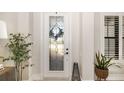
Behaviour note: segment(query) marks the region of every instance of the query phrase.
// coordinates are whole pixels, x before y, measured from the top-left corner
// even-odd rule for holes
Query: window
[[[105,16],[104,20],[105,24],[104,22],[105,30],[105,37],[104,35],[105,41],[105,56],[109,58],[110,57],[114,57],[114,59],[118,60],[119,58],[119,16]]]
[[[104,45],[105,43],[104,48],[104,55],[109,58],[112,57],[114,57],[115,60],[124,60],[124,16],[120,15],[116,16],[112,15],[113,16],[104,16]]]

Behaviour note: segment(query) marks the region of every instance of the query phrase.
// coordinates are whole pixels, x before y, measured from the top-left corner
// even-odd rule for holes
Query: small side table
[[[0,70],[0,81],[15,81],[15,67],[4,67],[4,70]]]

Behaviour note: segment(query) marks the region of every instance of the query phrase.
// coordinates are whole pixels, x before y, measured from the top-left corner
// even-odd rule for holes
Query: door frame
[[[44,38],[43,45],[44,43],[43,54],[44,54],[43,61],[43,73],[44,71],[43,76],[43,78],[55,78],[66,79],[70,80],[72,71],[71,68],[71,62],[72,64],[71,59],[71,31],[70,27],[71,29],[71,24],[70,20],[71,16],[70,18],[69,13],[56,13],[58,14],[54,13],[44,13],[44,19],[43,17],[44,21],[44,32],[43,34]],[[67,37],[66,39],[67,39],[64,45],[64,51],[65,53],[65,48],[69,48],[69,55],[65,56],[63,56],[67,58],[65,58],[64,59],[65,62],[65,59],[67,60],[68,57],[68,62],[66,61],[68,63],[65,63],[64,61],[64,71],[49,71],[49,69],[48,65],[49,65],[48,61],[49,59],[45,56],[50,54],[48,54],[49,52],[47,51],[49,51],[48,47],[49,45],[48,41],[49,39],[47,30],[48,31],[49,29],[49,16],[64,16],[64,28],[65,26],[64,30],[68,32],[64,32],[65,34],[63,35]],[[65,37],[64,40],[65,41]]]

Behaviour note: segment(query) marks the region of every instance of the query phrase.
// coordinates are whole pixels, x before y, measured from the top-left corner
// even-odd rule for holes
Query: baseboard
[[[40,74],[33,74],[29,79],[29,81],[39,81],[43,80],[43,79]]]
[[[114,81],[123,81],[124,79],[124,74],[109,74],[108,78],[107,79],[107,80]]]
[[[42,79],[45,81],[69,81],[69,78],[63,78],[51,77],[46,77]]]

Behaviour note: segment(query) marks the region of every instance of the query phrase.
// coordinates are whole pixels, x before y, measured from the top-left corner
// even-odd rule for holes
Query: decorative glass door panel
[[[49,70],[52,71],[63,71],[64,69],[64,37],[63,39],[64,33],[64,17],[62,16],[50,16],[49,21]]]

